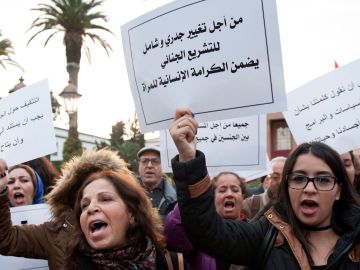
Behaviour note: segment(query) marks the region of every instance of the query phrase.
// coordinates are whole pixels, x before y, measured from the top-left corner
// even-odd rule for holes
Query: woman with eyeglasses
[[[173,172],[178,194],[178,201],[183,225],[191,242],[202,251],[216,258],[234,264],[248,266],[252,269],[287,269],[315,270],[330,269],[360,269],[360,215],[359,200],[352,187],[338,153],[328,146],[320,142],[304,143],[298,146],[288,157],[284,167],[279,199],[260,219],[253,223],[248,223],[222,219],[216,211],[214,205],[214,195],[211,189],[204,153],[196,149],[195,137],[198,125],[189,109],[178,109],[176,113],[170,132],[179,153],[172,161]]]

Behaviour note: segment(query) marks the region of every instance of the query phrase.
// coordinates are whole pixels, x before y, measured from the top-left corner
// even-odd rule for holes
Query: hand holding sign
[[[198,124],[193,117],[192,112],[188,109],[177,109],[175,115],[174,121],[170,129],[170,133],[179,152],[179,161],[184,162],[191,160],[195,158],[196,148],[196,137],[195,137],[197,130]]]
[[[0,193],[6,189],[8,180],[7,178],[8,172],[8,167],[5,161],[6,160],[0,159]]]

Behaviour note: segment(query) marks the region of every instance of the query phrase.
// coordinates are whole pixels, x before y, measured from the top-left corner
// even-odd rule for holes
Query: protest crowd
[[[202,121],[204,112],[196,113],[191,108],[170,105],[172,114],[166,131],[176,153],[169,158],[168,143],[161,142],[160,146],[147,145],[136,152],[137,167],[133,172],[119,153],[109,148],[87,150],[62,164],[60,171],[44,156],[12,165],[5,157],[0,155],[0,270],[2,258],[11,256],[46,260],[50,270],[102,269],[149,270],[348,270],[360,270],[360,142],[349,132],[358,132],[359,120],[351,126],[346,125],[332,133],[315,135],[317,139],[300,140],[287,155],[275,155],[269,160],[265,149],[260,153],[262,167],[253,179],[244,170],[234,169],[215,170],[212,162],[224,153],[207,154],[206,142],[232,143],[239,141],[258,146],[262,143],[250,141],[247,134],[198,136],[209,125]],[[162,87],[168,89],[186,81],[212,78],[222,72],[228,72],[232,76],[241,72],[261,72],[266,69],[263,58],[253,57],[230,67],[230,61],[204,68],[177,71],[177,78],[167,75],[142,84],[142,92],[148,95]],[[289,127],[309,111],[309,107],[318,108],[330,99],[335,100],[341,95],[352,95],[360,84],[353,83],[346,89],[323,93],[307,105],[301,106],[288,102],[292,112],[287,115]],[[246,23],[246,16],[237,18],[223,16],[208,27],[204,23],[189,31],[188,39],[195,39],[203,33],[235,32]],[[13,224],[12,210],[46,204],[51,217],[39,224]],[[161,69],[185,59],[190,61],[219,51],[222,40],[218,42],[204,43],[203,48],[169,54],[162,60]],[[327,132],[325,125],[329,119],[339,118],[360,107],[360,102],[330,111],[325,114],[304,125],[309,133],[319,127]],[[180,32],[170,37],[146,43],[140,54],[144,58],[163,47],[168,47],[185,38],[184,33]],[[235,149],[230,150],[250,164],[250,155],[256,156],[254,148]],[[249,125],[231,120],[232,124],[224,124],[221,130],[248,128]],[[286,95],[277,93],[274,98],[286,103]],[[211,129],[217,129],[221,124],[212,124]],[[284,108],[283,104],[270,109]],[[171,172],[165,171],[166,165],[171,168]],[[237,102],[230,97],[227,102]],[[256,115],[267,113],[259,110]],[[135,55],[134,63],[139,60]]]
[[[247,181],[235,172],[224,171],[210,179],[206,166],[205,155],[196,149],[195,136],[198,124],[189,109],[178,109],[170,133],[179,152],[172,160],[175,186],[161,171],[160,148],[153,146],[144,147],[138,152],[139,166],[138,176],[129,170],[125,162],[114,152],[107,149],[88,151],[63,165],[61,174],[45,181],[50,184],[50,192],[44,196],[44,181],[36,170],[22,163],[8,168],[5,160],[1,160],[0,167],[1,186],[0,205],[1,218],[0,227],[0,252],[4,255],[47,259],[50,269],[284,269],[359,269],[358,241],[360,230],[360,216],[357,166],[359,157],[351,151],[340,155],[326,144],[314,142],[301,144],[287,157],[277,157],[270,161],[272,173],[264,176],[258,188],[266,181],[267,185],[260,194],[250,194]],[[52,215],[51,220],[39,225],[11,225],[10,207],[14,207],[41,203],[45,202],[49,205]]]

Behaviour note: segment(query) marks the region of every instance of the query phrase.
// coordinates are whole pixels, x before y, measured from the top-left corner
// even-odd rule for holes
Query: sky
[[[286,91],[288,92],[334,69],[334,60],[341,66],[360,58],[360,0],[277,0],[277,6]],[[121,120],[126,122],[134,116],[135,108],[129,84],[122,46],[120,27],[127,22],[153,9],[172,1],[166,0],[105,0],[100,10],[109,18],[107,23],[100,23],[112,31],[114,36],[102,31],[98,33],[112,45],[113,50],[109,58],[101,45],[90,42],[86,43],[91,52],[91,65],[83,52],[81,61],[78,86],[81,96],[78,112],[78,130],[85,133],[108,138],[113,124]],[[1,38],[7,38],[12,41],[15,53],[12,57],[24,68],[24,72],[14,67],[8,65],[6,70],[0,67],[0,96],[5,97],[21,76],[25,79],[25,84],[30,85],[44,79],[48,79],[50,89],[62,104],[62,100],[57,95],[67,86],[68,76],[66,69],[65,48],[62,41],[63,37],[62,33],[55,35],[45,48],[43,44],[48,36],[46,32],[38,36],[27,46],[27,42],[34,32],[26,32],[39,13],[29,9],[37,7],[38,3],[48,3],[48,0],[1,0],[0,19],[0,30],[3,34]],[[63,107],[59,118],[53,123],[56,127],[68,128],[68,117]],[[219,0],[225,4],[227,0]]]

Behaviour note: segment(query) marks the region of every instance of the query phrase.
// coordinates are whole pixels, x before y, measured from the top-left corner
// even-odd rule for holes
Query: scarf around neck
[[[138,235],[134,235],[130,240],[127,245],[121,248],[117,248],[109,250],[96,250],[90,247],[90,246],[85,239],[82,239],[79,244],[79,251],[88,258],[96,265],[96,269],[105,270],[117,269],[132,270],[156,270],[156,251],[155,246],[150,239],[150,238]]]

